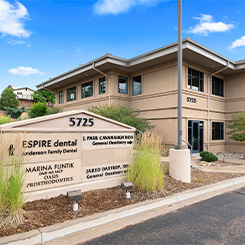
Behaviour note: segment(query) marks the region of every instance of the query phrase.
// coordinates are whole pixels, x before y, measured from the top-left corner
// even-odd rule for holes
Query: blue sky
[[[15,88],[26,87],[36,89],[35,85],[40,83],[98,57],[108,53],[125,58],[130,58],[177,41],[177,15],[178,1],[168,0],[73,0],[69,1],[63,0],[21,0],[17,1],[7,0],[0,0],[0,92],[10,84]],[[222,1],[218,0],[183,0],[183,38],[188,37],[232,60],[245,59],[245,0]]]

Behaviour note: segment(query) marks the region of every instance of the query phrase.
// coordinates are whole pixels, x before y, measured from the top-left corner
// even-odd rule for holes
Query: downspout
[[[211,82],[211,77],[229,68],[229,61],[227,61],[227,66],[221,69],[220,70],[209,75],[208,76],[208,152],[210,148],[210,87],[209,89],[210,85],[209,85]]]
[[[93,63],[93,69],[107,78],[109,90],[109,106],[111,106],[111,80],[108,74],[104,73],[98,69],[96,68],[95,67],[95,63]]]

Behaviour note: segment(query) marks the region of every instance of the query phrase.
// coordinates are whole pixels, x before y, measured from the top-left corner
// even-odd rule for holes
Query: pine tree
[[[228,138],[235,140],[236,141],[245,141],[245,112],[239,112],[241,113],[233,114],[232,117],[232,121],[228,123],[228,128],[232,130],[229,133],[228,131],[228,135],[232,135]]]
[[[0,102],[0,110],[4,110],[4,107],[8,107],[12,108],[17,109],[17,108],[19,104],[18,99],[17,99],[15,94],[14,93],[12,88],[7,87],[7,88],[4,89],[1,95]]]

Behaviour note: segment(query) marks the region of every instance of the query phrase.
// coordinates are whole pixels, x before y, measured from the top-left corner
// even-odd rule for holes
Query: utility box
[[[81,188],[82,192],[90,190],[111,187],[121,184],[125,179],[125,174],[130,160],[133,154],[133,148],[135,128],[84,110],[76,110],[17,122],[1,125],[0,130],[11,148],[13,150],[17,149],[16,140],[17,134],[20,139],[18,141],[19,147],[23,148],[25,180],[25,191],[29,201],[42,198],[48,198],[62,194],[66,195],[68,191]]]

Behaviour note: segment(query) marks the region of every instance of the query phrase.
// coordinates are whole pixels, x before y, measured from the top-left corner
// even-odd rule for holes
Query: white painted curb
[[[131,216],[161,207],[180,202],[200,196],[206,194],[222,190],[225,194],[226,188],[234,186],[241,184],[245,184],[245,176],[241,177],[223,181],[212,185],[205,186],[190,190],[164,198],[153,200],[148,200],[143,202],[130,205],[119,208],[102,213],[96,214],[78,219],[64,222],[59,224],[24,233],[6,237],[0,238],[0,244],[17,245],[25,245],[40,244],[70,235],[74,233],[83,231],[89,229]]]

